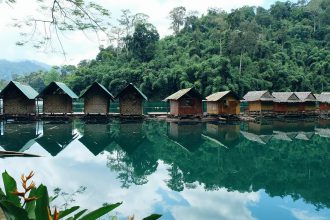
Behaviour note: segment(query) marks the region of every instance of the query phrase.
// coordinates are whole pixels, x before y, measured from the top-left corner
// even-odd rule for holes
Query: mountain
[[[26,75],[32,72],[33,72],[41,70],[48,71],[51,67],[50,65],[36,61],[31,60],[17,61],[13,61],[3,60],[4,59],[0,60],[0,80],[11,80],[13,75],[15,74],[20,75]]]

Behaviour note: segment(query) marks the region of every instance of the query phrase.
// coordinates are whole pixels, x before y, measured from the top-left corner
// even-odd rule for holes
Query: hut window
[[[193,101],[190,97],[189,99],[186,99],[182,100],[182,105],[185,106],[193,106]]]
[[[228,107],[229,106],[229,102],[230,101],[226,100],[224,102],[224,107]]]

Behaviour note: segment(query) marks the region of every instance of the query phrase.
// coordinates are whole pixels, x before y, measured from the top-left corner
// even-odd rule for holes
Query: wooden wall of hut
[[[298,112],[299,108],[299,103],[288,103],[282,102],[284,103],[274,103],[274,111],[277,112],[283,113],[286,112],[290,112],[290,113],[294,112]]]
[[[217,102],[209,101],[207,103],[207,113],[211,115],[239,115],[240,113],[240,101],[235,98],[236,97],[230,96],[226,96],[225,98]]]
[[[84,97],[84,112],[87,114],[92,113],[96,113],[105,114],[109,113],[110,101],[110,99],[106,96],[104,95],[104,91],[103,91],[98,87],[94,87],[96,88],[87,93]]]
[[[187,97],[183,97],[178,100],[170,100],[170,111],[171,115],[178,116],[189,116],[187,115],[199,116],[203,115],[202,100],[202,99],[196,97],[196,98]]]
[[[15,87],[12,87],[4,94],[3,99],[3,114],[10,114],[8,115],[15,114],[32,114],[36,113],[36,104],[35,100],[28,99],[20,90]]]
[[[330,103],[319,103],[319,107],[320,111],[330,111]]]
[[[248,102],[248,111],[254,112],[267,111],[273,111],[274,107],[273,102],[259,101],[250,101],[252,102]]]
[[[123,115],[143,115],[143,103],[144,101],[140,94],[134,90],[131,90],[124,93],[119,97],[120,109],[120,114]]]
[[[46,113],[70,113],[73,111],[72,104],[72,100],[68,95],[64,94],[50,94],[48,95],[44,95],[43,98],[43,112]]]
[[[305,102],[297,103],[298,107],[298,111],[301,112],[309,112],[316,111],[317,107],[316,106],[316,102],[307,102],[309,101]]]

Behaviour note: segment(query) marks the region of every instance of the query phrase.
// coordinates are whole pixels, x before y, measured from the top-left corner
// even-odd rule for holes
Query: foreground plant
[[[16,181],[5,171],[2,175],[5,193],[0,187],[0,206],[7,220],[57,220],[61,219],[72,220],[95,220],[110,212],[122,204],[123,203],[108,204],[87,214],[87,209],[82,209],[78,206],[74,206],[63,210],[58,210],[55,208],[53,212],[50,208],[50,204],[56,197],[53,198],[49,197],[47,187],[41,184],[37,188],[35,182],[31,180],[35,173],[31,172],[28,176],[23,175],[21,176],[22,186],[23,190],[18,190]],[[162,216],[154,214],[143,219],[145,220],[156,220]]]

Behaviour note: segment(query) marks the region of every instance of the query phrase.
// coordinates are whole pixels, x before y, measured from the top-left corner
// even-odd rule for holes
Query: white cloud
[[[29,15],[36,14],[37,7],[34,0],[19,0],[18,3],[11,8],[4,3],[0,4],[0,12],[1,16],[0,25],[0,49],[1,47],[0,59],[7,59],[11,60],[24,59],[29,59],[36,60],[50,64],[56,65],[67,64],[76,64],[83,59],[90,59],[94,58],[98,52],[99,45],[94,34],[88,34],[88,39],[81,33],[74,33],[66,34],[63,43],[67,53],[67,61],[60,53],[44,53],[28,46],[22,47],[15,46],[15,42],[19,40],[18,35],[19,30],[10,27],[11,18],[23,18]],[[244,5],[255,5],[269,6],[270,2],[275,2],[275,0],[233,0],[229,1],[199,0],[144,0],[143,2],[134,0],[122,0],[118,1],[100,0],[95,1],[99,3],[112,12],[113,18],[112,24],[119,17],[122,9],[129,9],[134,13],[142,12],[150,16],[150,22],[156,26],[161,36],[170,35],[168,14],[171,9],[178,6],[183,6],[190,10],[195,10],[202,14],[206,12],[209,7],[217,7],[229,11],[232,9],[240,7]],[[58,44],[54,46],[60,47]]]

